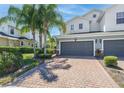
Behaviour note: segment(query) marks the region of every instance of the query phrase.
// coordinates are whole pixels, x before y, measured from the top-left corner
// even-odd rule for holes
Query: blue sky
[[[58,6],[58,10],[63,17],[63,18],[65,21],[69,20],[74,17],[76,16],[80,16],[84,14],[94,8],[98,9],[102,9],[112,6],[108,4],[59,4]],[[7,14],[8,9],[10,6],[10,4],[7,4],[3,5],[5,4],[0,4],[0,17],[6,16]],[[50,32],[52,33],[50,34],[54,36],[55,35],[59,35],[59,30],[57,28],[53,28]],[[18,4],[17,5],[13,5],[20,8],[21,8],[22,5]]]

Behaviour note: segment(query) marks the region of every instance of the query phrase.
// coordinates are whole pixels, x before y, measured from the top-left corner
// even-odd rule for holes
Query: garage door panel
[[[62,42],[61,45],[61,55],[74,56],[93,56],[93,41],[79,41],[77,42]]]
[[[104,54],[107,55],[111,55],[120,56],[124,56],[124,40],[105,40],[104,43]]]

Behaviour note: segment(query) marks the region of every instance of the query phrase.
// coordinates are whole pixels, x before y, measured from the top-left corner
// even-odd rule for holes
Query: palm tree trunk
[[[34,54],[34,58],[36,58],[36,51],[35,38],[35,32],[34,31],[32,32],[33,38],[33,46]]]
[[[47,34],[45,30],[44,35],[44,55],[48,54],[47,53],[46,47],[47,43]]]
[[[42,49],[42,33],[39,33],[39,37],[40,43],[40,49]]]

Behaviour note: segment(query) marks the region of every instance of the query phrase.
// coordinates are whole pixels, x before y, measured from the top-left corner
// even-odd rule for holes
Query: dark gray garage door
[[[79,41],[75,42],[61,42],[61,55],[68,56],[93,56],[93,41]]]
[[[119,57],[124,56],[124,40],[105,40],[104,43],[104,54],[106,55],[110,55],[121,56]]]

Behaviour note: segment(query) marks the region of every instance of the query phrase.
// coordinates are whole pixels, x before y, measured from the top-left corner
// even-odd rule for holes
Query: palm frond
[[[6,16],[1,18],[0,19],[0,25],[7,22],[9,19],[10,18]]]
[[[29,32],[30,30],[28,26],[23,26],[21,29],[21,34],[23,34]]]

